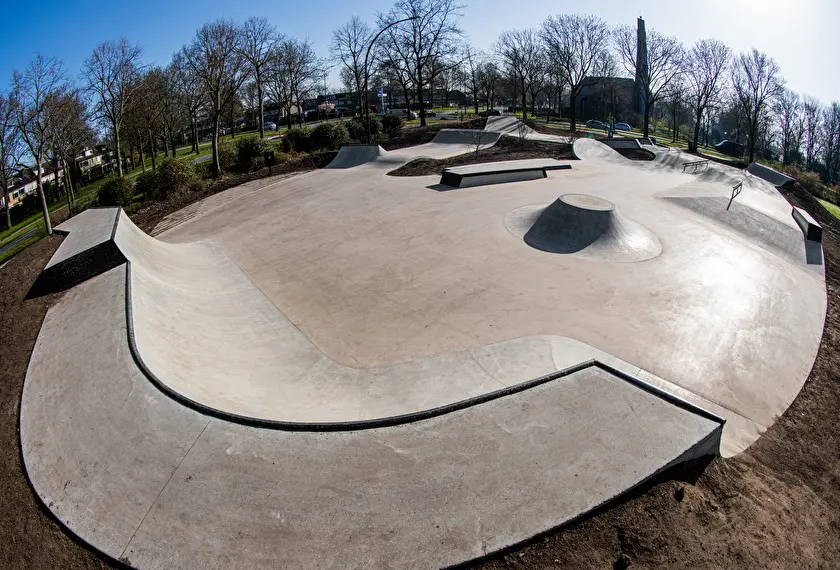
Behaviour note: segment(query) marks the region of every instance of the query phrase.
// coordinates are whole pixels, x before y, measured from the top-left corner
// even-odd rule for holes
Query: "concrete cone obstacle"
[[[643,261],[658,256],[662,249],[659,239],[650,231],[638,223],[623,217],[611,202],[597,197],[581,194],[565,194],[549,205],[526,206],[512,211],[506,218],[505,222],[509,231],[536,249],[552,253],[571,254],[594,260],[616,262],[626,262]]]

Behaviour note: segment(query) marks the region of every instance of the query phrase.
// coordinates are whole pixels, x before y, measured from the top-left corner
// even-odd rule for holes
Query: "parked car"
[[[437,116],[436,112],[429,110],[424,110],[424,113],[426,117],[435,117]]]
[[[501,115],[501,112],[497,109],[493,108],[489,108],[485,110],[478,113],[480,117],[499,116]]]
[[[736,142],[727,140],[723,140],[713,147],[720,153],[739,157],[744,155],[745,151],[744,146]]]
[[[277,126],[276,123],[272,122],[265,122],[264,125],[264,129],[269,131],[273,131],[277,130]]]
[[[588,120],[586,124],[587,128],[603,130],[609,130],[606,124],[600,121],[596,120]]]
[[[627,131],[627,132],[631,131],[631,128],[629,124],[625,123],[616,123],[615,126],[615,130],[618,131]]]

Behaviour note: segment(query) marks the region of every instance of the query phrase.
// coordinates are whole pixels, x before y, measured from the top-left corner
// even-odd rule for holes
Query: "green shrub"
[[[147,171],[142,173],[137,177],[135,185],[135,191],[137,195],[142,195],[145,197],[149,197],[158,191],[156,189],[158,183],[157,178],[157,172],[148,169]]]
[[[160,164],[157,171],[157,183],[151,193],[146,194],[147,197],[158,200],[163,200],[178,193],[189,190],[192,184],[196,179],[192,166],[188,161],[182,161],[171,158],[166,158]]]
[[[311,137],[311,141],[313,149],[337,150],[344,144],[349,143],[349,136],[347,128],[343,121],[328,121],[318,125],[312,130]]]
[[[205,161],[193,165],[193,169],[195,173],[197,178],[205,180],[209,179],[213,177],[212,168],[212,161]]]
[[[312,148],[311,137],[312,129],[308,127],[301,127],[288,130],[284,139],[284,150],[287,152],[309,152]]]
[[[263,143],[257,136],[249,136],[237,139],[236,145],[237,151],[237,167],[242,172],[247,172],[259,168],[263,162],[263,151],[270,150],[271,144]]]
[[[105,206],[118,206],[123,207],[129,205],[132,200],[134,192],[134,186],[126,177],[113,178],[105,182],[100,188],[98,192],[98,200],[100,205]]]
[[[348,132],[349,139],[354,142],[366,142],[367,134],[366,126],[363,118],[354,118],[344,123]]]
[[[403,120],[400,116],[392,114],[385,114],[380,117],[380,122],[381,120],[383,130],[388,137],[392,137],[398,134],[403,125]]]
[[[230,143],[222,144],[220,141],[218,149],[220,166],[223,171],[228,171],[236,169],[238,164],[238,154],[235,145]],[[212,161],[211,163],[211,170],[212,168]]]

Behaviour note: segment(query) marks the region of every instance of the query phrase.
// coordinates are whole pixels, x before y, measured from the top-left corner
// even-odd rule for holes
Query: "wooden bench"
[[[443,170],[440,184],[457,188],[530,180],[547,177],[547,170],[560,170],[571,169],[571,165],[552,159],[528,159],[487,163],[447,168]]]

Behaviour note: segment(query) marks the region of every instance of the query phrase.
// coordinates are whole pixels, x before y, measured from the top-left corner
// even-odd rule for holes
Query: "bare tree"
[[[504,31],[495,43],[495,50],[508,72],[521,99],[523,114],[523,120],[527,120],[527,95],[533,84],[539,83],[544,73],[543,49],[538,34],[533,30],[529,29]]]
[[[289,128],[292,128],[292,108],[295,107],[299,115],[302,111],[301,104],[312,89],[319,74],[319,61],[309,40],[286,39],[280,42],[274,51],[269,67],[269,77],[268,90],[271,97],[286,113]]]
[[[184,49],[175,54],[169,68],[173,89],[175,96],[189,118],[191,131],[192,145],[192,150],[195,154],[199,154],[198,116],[203,104],[203,94],[201,88],[201,80],[188,64],[184,51]]]
[[[796,142],[801,108],[799,95],[791,90],[782,87],[777,97],[774,108],[777,117],[779,132],[781,136],[782,156],[783,165],[791,163],[791,155],[799,150]]]
[[[438,74],[456,65],[461,61],[453,57],[458,52],[457,47],[462,31],[457,25],[463,6],[456,4],[454,0],[398,0],[390,13],[379,15],[379,23],[382,27],[396,21],[407,20],[389,28],[386,33],[385,49],[397,52],[398,58],[405,63],[405,69],[411,77],[417,96],[421,126],[426,126],[424,88],[432,83]]]
[[[494,106],[496,99],[497,90],[500,79],[500,75],[497,64],[492,61],[486,61],[480,65],[478,72],[478,80],[482,97],[485,104],[485,108],[489,108]]]
[[[16,125],[15,109],[12,100],[0,93],[0,184],[2,184],[3,200],[7,228],[12,228],[10,209],[11,205],[9,191],[9,187],[14,177],[18,171],[22,153],[22,145],[19,132]]]
[[[277,38],[276,30],[271,26],[265,17],[250,17],[243,25],[240,32],[241,41],[239,52],[248,64],[256,86],[258,105],[258,121],[260,137],[264,137],[264,81],[272,54],[272,47]]]
[[[572,131],[576,131],[576,103],[585,79],[590,76],[599,65],[599,61],[605,57],[605,47],[608,43],[610,33],[606,21],[593,15],[565,14],[549,17],[542,25],[540,36],[548,48],[551,58],[559,67],[563,79],[569,87],[570,121]]]
[[[357,16],[353,16],[349,21],[334,31],[330,48],[331,54],[335,60],[342,64],[341,73],[346,83],[351,86],[357,97],[357,107],[361,111],[364,105],[363,96],[365,72],[364,65],[366,52],[372,37],[371,29]]]
[[[679,135],[680,119],[683,112],[686,95],[686,84],[682,77],[678,77],[670,83],[664,96],[666,106],[671,117],[672,137],[672,142],[676,143]]]
[[[663,35],[653,30],[647,32],[647,60],[643,61],[637,57],[637,30],[630,26],[621,26],[614,31],[615,44],[621,60],[628,73],[639,77],[640,85],[644,99],[644,119],[643,136],[648,137],[651,110],[657,101],[666,93],[666,89],[682,71],[683,47],[676,38]]]
[[[186,60],[192,70],[201,80],[213,127],[212,144],[213,171],[217,174],[221,172],[221,166],[219,158],[219,135],[221,128],[222,112],[247,77],[243,58],[239,49],[240,45],[238,29],[234,23],[225,19],[219,19],[201,27],[189,47],[185,50]]]
[[[464,47],[463,51],[464,71],[465,74],[464,79],[466,89],[472,98],[475,114],[479,113],[479,95],[481,83],[481,67],[483,63],[481,53],[468,43]]]
[[[82,76],[85,87],[95,98],[94,108],[97,118],[113,130],[119,177],[123,177],[120,143],[120,132],[127,107],[131,102],[138,84],[136,80],[140,70],[139,60],[143,52],[139,45],[131,45],[124,37],[116,41],[110,40],[99,44],[88,59],[83,63]]]
[[[828,183],[834,183],[838,181],[838,174],[840,174],[840,104],[835,101],[823,110],[821,145],[823,161],[826,169],[826,177]]]
[[[769,56],[753,48],[750,52],[740,54],[734,62],[732,72],[732,83],[737,99],[746,119],[750,163],[754,160],[760,122],[768,104],[780,91],[783,86],[783,81],[779,74],[779,65]]]
[[[689,51],[685,60],[685,67],[688,90],[687,98],[691,105],[695,120],[694,129],[694,143],[699,145],[699,137],[701,122],[707,109],[719,99],[724,83],[720,78],[728,66],[731,55],[730,49],[722,42],[712,39],[702,39],[697,41]]]
[[[48,147],[48,159],[52,163],[56,183],[59,184],[59,171],[63,174],[65,191],[69,212],[73,212],[75,205],[74,183],[78,182],[80,178],[75,159],[85,148],[93,145],[95,138],[95,133],[89,122],[88,110],[78,92],[69,92],[49,97],[48,104],[50,108],[51,119],[48,131],[50,141]]]
[[[49,128],[51,119],[49,102],[50,98],[70,90],[65,78],[62,64],[58,60],[37,54],[22,73],[15,70],[13,74],[13,105],[15,109],[16,126],[30,154],[35,161],[35,175],[43,212],[46,235],[52,235],[52,228],[43,183],[44,161],[49,143]]]
[[[817,153],[823,110],[822,106],[816,98],[807,95],[803,97],[802,110],[804,126],[804,142],[805,168],[811,170],[813,161]]]

